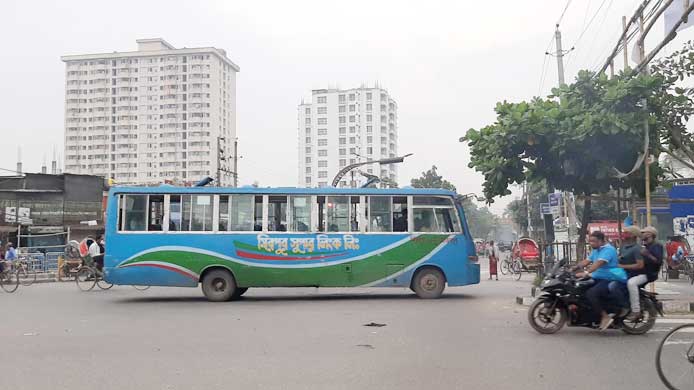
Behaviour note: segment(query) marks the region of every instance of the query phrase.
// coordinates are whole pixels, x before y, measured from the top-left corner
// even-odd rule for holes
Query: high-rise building
[[[303,187],[321,187],[330,186],[333,179],[339,170],[350,164],[393,157],[397,156],[397,104],[385,89],[363,87],[349,90],[331,89],[312,90],[312,98],[310,103],[302,102],[298,108],[298,155],[299,161],[298,184]],[[359,187],[367,180],[359,171],[377,176],[386,181],[397,182],[397,165],[369,164],[349,173],[339,181],[339,187]]]
[[[138,51],[62,56],[66,65],[65,86],[65,172],[98,175],[115,179],[117,183],[140,184],[155,184],[167,181],[179,183],[192,182],[210,175],[223,185],[231,185],[236,183],[236,73],[241,69],[228,58],[224,50],[212,47],[177,49],[162,39],[137,39]]]

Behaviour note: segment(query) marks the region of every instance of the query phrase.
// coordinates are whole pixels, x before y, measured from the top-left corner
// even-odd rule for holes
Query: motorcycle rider
[[[610,291],[613,296],[618,299],[621,310],[618,316],[623,317],[628,313],[629,302],[639,301],[639,297],[638,286],[643,275],[645,283],[645,277],[644,273],[645,269],[644,261],[642,253],[643,248],[640,243],[641,235],[641,229],[634,225],[623,228],[623,244],[620,248],[619,255],[619,267],[623,269],[627,272],[628,282],[615,281],[610,284]],[[627,285],[629,285],[629,289],[627,291]]]
[[[610,298],[610,293],[609,284],[614,281],[620,281],[626,284],[626,272],[622,269],[618,267],[618,257],[616,249],[605,241],[605,234],[599,231],[593,231],[589,237],[589,242],[592,249],[590,256],[586,259],[580,262],[574,267],[574,271],[580,269],[587,267],[585,271],[577,273],[577,277],[581,278],[586,276],[591,277],[595,280],[595,284],[587,291],[586,298],[590,302],[593,313],[593,318],[600,319],[600,330],[605,330],[612,324],[613,319],[604,309],[602,303]]]

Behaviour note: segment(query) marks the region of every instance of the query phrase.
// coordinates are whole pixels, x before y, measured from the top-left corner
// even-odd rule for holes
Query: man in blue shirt
[[[17,259],[16,251],[14,247],[12,242],[7,243],[7,249],[5,253],[5,261],[1,263],[0,264],[0,272],[4,271],[6,267],[10,267],[12,261]]]
[[[584,272],[577,273],[578,277],[590,276],[595,280],[596,284],[587,291],[586,297],[591,304],[595,320],[600,318],[600,329],[605,330],[612,324],[613,320],[604,309],[602,303],[608,299],[610,295],[609,283],[613,281],[618,281],[626,283],[627,277],[626,272],[618,266],[619,264],[617,251],[613,246],[605,242],[605,234],[599,231],[596,231],[590,234],[589,240],[592,250],[588,258],[577,264],[576,269],[586,268]]]

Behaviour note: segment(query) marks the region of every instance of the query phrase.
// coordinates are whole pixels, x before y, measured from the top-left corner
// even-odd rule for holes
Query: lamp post
[[[387,165],[390,164],[402,163],[406,157],[412,156],[412,153],[401,156],[397,157],[386,158],[378,160],[376,160],[361,162],[348,165],[343,168],[337,173],[332,182],[332,187],[337,187],[341,179],[349,172],[355,168],[366,165],[371,164]]]

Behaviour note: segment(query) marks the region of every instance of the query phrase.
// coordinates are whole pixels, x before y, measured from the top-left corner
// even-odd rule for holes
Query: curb
[[[690,313],[694,312],[694,302],[687,301],[669,300],[661,300],[663,312],[666,314],[675,314]],[[534,302],[535,298],[528,296],[516,296],[516,304],[524,306],[530,306]]]

